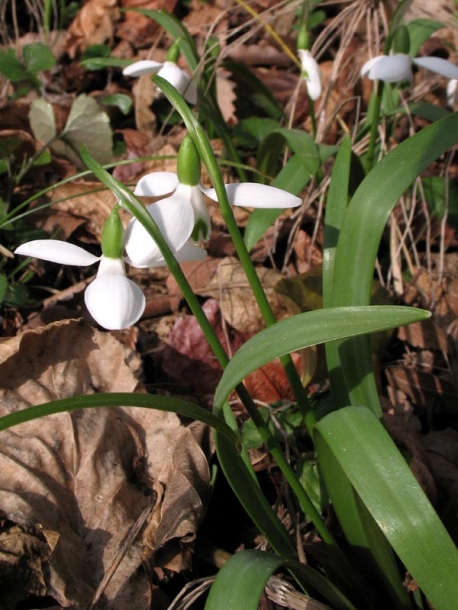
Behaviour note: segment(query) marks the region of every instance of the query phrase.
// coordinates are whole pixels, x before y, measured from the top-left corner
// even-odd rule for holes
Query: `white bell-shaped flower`
[[[412,83],[413,78],[412,65],[427,69],[440,75],[450,79],[458,79],[458,66],[447,60],[437,57],[424,57],[412,58],[408,55],[404,53],[396,53],[392,55],[383,55],[372,58],[365,63],[361,70],[361,76],[366,76],[372,80],[381,80],[385,82],[396,83],[408,82]]]
[[[145,75],[159,75],[176,88],[190,104],[196,104],[198,98],[196,86],[188,74],[178,66],[176,62],[168,60],[162,63],[151,60],[140,60],[130,65],[123,70],[123,74],[127,76],[137,77]]]
[[[109,330],[119,330],[129,327],[139,320],[145,308],[145,298],[140,288],[131,280],[127,278],[122,254],[123,248],[123,229],[116,208],[108,218],[102,234],[102,256],[98,257],[78,246],[58,240],[36,240],[22,244],[15,250],[16,254],[24,255],[57,263],[78,266],[88,266],[100,262],[96,278],[87,288],[85,294],[85,302],[88,310],[94,319],[103,327]]]
[[[313,101],[317,100],[321,96],[322,88],[322,81],[321,72],[318,64],[308,49],[298,49],[297,53],[302,66],[302,76],[306,83],[308,94]]]

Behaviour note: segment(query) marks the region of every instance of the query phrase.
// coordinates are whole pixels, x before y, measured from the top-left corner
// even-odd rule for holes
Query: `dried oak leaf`
[[[85,51],[89,46],[97,44],[102,44],[112,39],[114,32],[114,23],[118,20],[120,15],[117,5],[117,0],[88,0],[82,7],[68,28],[68,38],[66,48],[68,54],[72,59],[79,53]]]
[[[181,426],[176,415],[144,409],[125,409],[116,407],[67,412],[24,423],[0,433],[0,509],[8,520],[25,528],[42,528],[56,541],[48,560],[46,547],[42,558],[47,567],[45,575],[46,594],[51,596],[63,607],[83,607],[90,603],[95,590],[118,551],[123,540],[149,501],[145,489],[150,480],[164,471],[168,453],[164,450]],[[134,392],[140,388],[126,361],[131,354],[112,335],[100,332],[79,321],[68,320],[25,332],[15,338],[3,340],[0,344],[0,416],[43,402],[97,392]],[[139,609],[148,608],[151,601],[149,583],[141,567],[141,542],[137,541],[130,546],[107,588],[99,607]],[[0,539],[0,552],[4,549]]]
[[[262,329],[265,325],[252,290],[247,280],[243,267],[237,259],[230,257],[226,257],[221,261],[211,282],[200,293],[218,300],[223,317],[228,324],[240,332],[250,334],[255,333]],[[277,321],[289,317],[296,312],[290,299],[275,292],[275,286],[282,278],[281,274],[274,270],[260,267],[256,271],[265,291]]]
[[[159,24],[149,17],[137,12],[129,11],[129,9],[163,10],[172,14],[176,5],[176,0],[122,0],[121,4],[125,12],[124,18],[118,25],[116,29],[116,36],[131,43],[135,48],[141,48],[153,44],[154,38],[160,29]]]

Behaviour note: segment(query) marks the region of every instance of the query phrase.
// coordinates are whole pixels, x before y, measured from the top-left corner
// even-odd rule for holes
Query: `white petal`
[[[301,199],[281,189],[271,186],[254,183],[234,183],[225,186],[230,204],[255,208],[283,208],[296,207],[302,204]],[[217,201],[215,189],[202,189],[209,198]]]
[[[137,184],[133,194],[139,196],[151,196],[149,197],[163,196],[173,192],[178,187],[178,177],[176,173],[163,171],[165,172],[153,172],[142,177]]]
[[[165,64],[149,60],[140,60],[142,61],[137,61],[123,69],[123,74],[127,76],[138,77],[136,76],[150,75],[157,74],[163,66]]]
[[[458,66],[449,61],[442,58],[436,57],[422,57],[413,59],[413,62],[418,66],[427,69],[443,76],[450,79],[458,79]]]
[[[366,76],[373,80],[381,80],[387,82],[391,82],[395,83],[407,81],[412,81],[411,59],[408,55],[399,53],[389,56],[384,55],[372,58],[365,63],[361,70],[361,75]]]
[[[176,252],[175,251],[175,256],[178,262],[184,262],[204,260],[207,256],[206,250],[192,243],[188,242],[185,245]],[[166,264],[163,258],[154,262],[150,267],[158,267],[167,265]]]
[[[458,84],[458,80],[456,79],[452,79],[448,82],[446,90],[447,96],[447,102],[449,106],[453,106],[457,101]]]
[[[194,214],[194,225],[199,224],[202,226],[198,236],[193,234],[193,238],[197,241],[202,240],[206,241],[210,238],[211,226],[211,222],[209,213],[204,200],[202,187],[200,185],[190,186],[191,192],[191,204]]]
[[[102,257],[97,277],[87,288],[85,294],[85,302],[88,310],[94,319],[103,327],[109,330],[120,330],[128,327],[138,321],[145,309],[145,298],[139,287],[132,281],[127,278],[125,274],[123,261],[119,259],[110,259]]]
[[[197,90],[195,85],[187,73],[185,72],[174,62],[166,61],[163,67],[158,74],[176,88],[184,97],[189,103],[195,104],[197,101]]]
[[[305,73],[305,79],[309,96],[312,100],[316,100],[320,97],[322,89],[321,80],[321,72],[318,64],[309,51],[303,49],[299,49],[298,54],[301,61],[302,69]]]
[[[15,254],[23,255],[57,263],[79,266],[87,266],[96,263],[101,258],[94,255],[80,247],[70,243],[62,241],[48,239],[50,240],[36,240],[24,243],[15,250]]]
[[[179,184],[174,194],[147,207],[158,227],[171,249],[176,252],[184,245],[191,235],[194,225],[194,213],[191,204],[191,187]],[[157,245],[141,223],[137,219],[132,219],[127,226],[125,238],[125,247],[131,264],[135,266],[152,266],[156,260],[164,260]]]

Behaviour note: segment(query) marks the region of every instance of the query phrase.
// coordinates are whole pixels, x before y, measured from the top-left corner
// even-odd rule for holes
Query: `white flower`
[[[183,96],[185,100],[192,104],[196,104],[197,100],[197,90],[195,84],[188,75],[174,62],[168,60],[162,63],[151,60],[141,60],[130,65],[123,70],[123,75],[136,77],[146,75],[153,75],[157,74],[174,86]]]
[[[457,102],[458,104],[458,80],[454,78],[455,79],[451,79],[447,85],[446,93],[447,95],[447,103],[452,109]]]
[[[99,261],[99,266],[96,278],[87,288],[85,294],[85,301],[87,308],[94,319],[103,327],[109,330],[119,330],[133,325],[141,316],[145,308],[145,298],[139,287],[132,281],[126,277],[124,262],[121,258],[98,257],[75,245],[66,242],[55,240],[35,240],[24,244],[16,249],[14,253],[58,263],[79,266],[88,266]]]
[[[363,66],[361,70],[361,76],[366,76],[372,80],[380,80],[393,83],[401,83],[407,81],[411,84],[413,79],[412,64],[429,70],[450,79],[458,79],[458,67],[449,61],[438,57],[425,57],[411,58],[408,54],[398,53],[389,56],[385,55],[375,57],[367,61]]]
[[[308,93],[311,99],[315,101],[320,97],[322,89],[321,76],[321,72],[318,64],[308,49],[297,49],[298,56],[301,62],[302,70],[302,75],[306,83]]]
[[[171,249],[179,256],[186,256],[188,261],[190,256],[202,257],[200,249],[195,246],[190,250],[189,238],[195,241],[208,239],[210,235],[210,219],[203,195],[217,201],[215,189],[208,189],[199,184],[195,185],[187,185],[179,182],[177,174],[170,172],[154,172],[143,177],[138,183],[134,192],[138,196],[158,197],[172,193],[166,198],[147,206],[148,210]],[[241,183],[225,185],[230,204],[255,208],[282,208],[295,207],[301,204],[301,199],[278,188],[254,183]],[[127,226],[125,246],[129,262],[138,267],[164,264],[162,256],[158,247],[138,220],[132,219]]]

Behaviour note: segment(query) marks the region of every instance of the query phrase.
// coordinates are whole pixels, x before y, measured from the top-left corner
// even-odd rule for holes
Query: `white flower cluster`
[[[140,222],[133,217],[125,230],[121,227],[122,241],[119,250],[104,251],[104,241],[102,236],[102,255],[98,257],[75,245],[57,240],[37,240],[25,243],[16,249],[15,253],[66,265],[86,266],[99,262],[98,274],[94,280],[85,291],[85,303],[92,317],[103,327],[110,330],[126,328],[139,320],[145,308],[145,298],[139,287],[126,276],[125,262],[135,267],[148,267],[165,265],[164,259],[156,243]],[[146,207],[179,262],[205,258],[207,252],[192,240],[207,240],[210,234],[210,220],[203,194],[217,201],[215,190],[205,188],[199,184],[193,185],[179,183],[177,174],[170,172],[156,172],[144,176],[137,184],[134,193],[139,196],[167,196]],[[232,205],[267,208],[285,208],[300,206],[301,200],[297,197],[277,188],[255,183],[226,184],[227,195]]]

